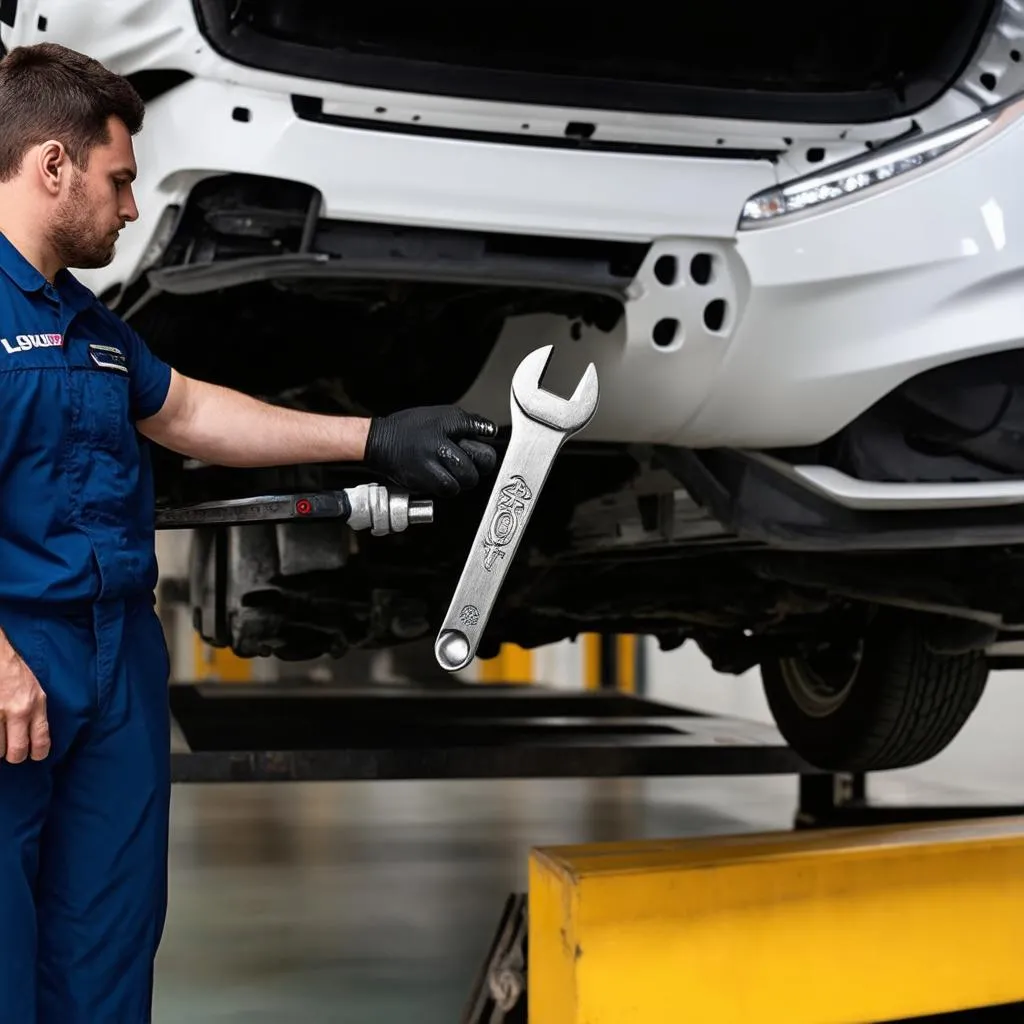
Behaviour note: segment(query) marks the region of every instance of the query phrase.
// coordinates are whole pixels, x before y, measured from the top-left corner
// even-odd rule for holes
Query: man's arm
[[[238,468],[283,465],[311,462],[360,461],[364,459],[370,420],[363,418],[327,416],[274,406],[233,390],[193,379],[172,370],[170,389],[161,409],[156,415],[137,423],[139,431],[157,443],[176,452],[210,464]]]
[[[236,391],[192,379],[173,371],[167,396],[159,412],[136,423],[140,433],[166,448],[207,463],[229,467],[261,467],[316,462],[363,462],[411,490],[446,496],[477,485],[481,473],[491,473],[497,461],[493,448],[475,439],[495,436],[495,424],[451,406],[413,409],[374,419],[321,415],[273,406]]]

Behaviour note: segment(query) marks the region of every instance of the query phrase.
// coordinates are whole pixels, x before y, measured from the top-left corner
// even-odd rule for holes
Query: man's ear
[[[43,186],[50,194],[55,196],[59,194],[69,172],[70,162],[66,151],[62,143],[54,140],[48,140],[39,147],[37,158],[37,165]]]

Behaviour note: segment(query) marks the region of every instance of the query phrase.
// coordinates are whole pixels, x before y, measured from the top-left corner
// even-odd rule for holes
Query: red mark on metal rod
[[[312,509],[312,504],[308,499],[302,498],[297,501],[295,505],[295,511],[300,515],[307,515],[311,513]]]

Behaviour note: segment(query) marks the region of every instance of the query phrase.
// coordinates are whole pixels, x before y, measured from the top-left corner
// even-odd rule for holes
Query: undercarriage
[[[858,635],[877,606],[900,608],[920,618],[944,651],[981,649],[1024,628],[1024,588],[1018,583],[1024,546],[992,545],[973,550],[869,551],[848,549],[851,539],[793,541],[788,550],[724,526],[698,505],[666,465],[675,463],[678,451],[630,451],[580,444],[567,449],[548,482],[479,653],[487,658],[505,641],[531,648],[588,632],[631,632],[655,636],[665,649],[696,639],[720,671],[743,672],[765,659],[799,651],[807,641]],[[485,490],[453,501],[437,501],[433,525],[384,538],[354,534],[341,522],[251,524],[197,531],[191,587],[197,627],[207,640],[247,656],[273,654],[286,659],[343,654],[348,647],[377,648],[425,639],[435,630],[456,583],[486,497]],[[257,493],[327,489],[354,481],[346,469],[226,472],[208,468],[180,471],[179,499],[187,503],[228,497],[223,483],[230,479],[234,492]]]

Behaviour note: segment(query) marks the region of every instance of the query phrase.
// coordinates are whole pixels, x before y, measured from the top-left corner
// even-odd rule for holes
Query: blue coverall
[[[51,284],[0,235],[0,626],[45,690],[52,748],[45,761],[0,762],[0,1024],[142,1024],[151,1020],[152,966],[165,919],[169,772],[168,658],[153,596],[157,577],[153,528],[153,487],[148,449],[133,423],[160,410],[169,388],[171,369],[149,351],[142,340],[66,270]]]

